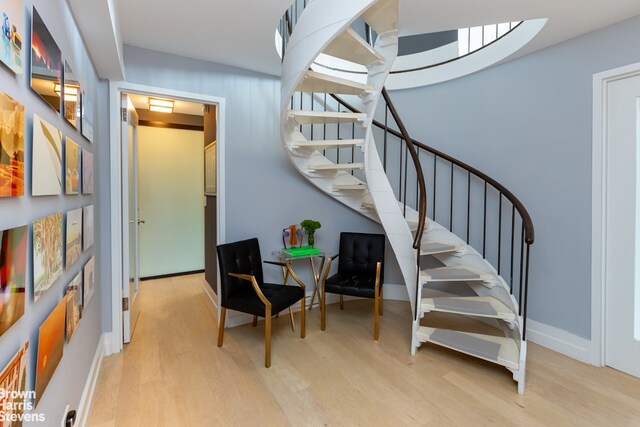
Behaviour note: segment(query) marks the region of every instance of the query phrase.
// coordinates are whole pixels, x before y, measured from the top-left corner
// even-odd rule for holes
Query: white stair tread
[[[327,46],[323,53],[345,60],[362,65],[367,66],[377,61],[384,61],[384,58],[380,55],[361,37],[352,29],[348,28],[345,32],[342,33]]]
[[[421,304],[421,308],[423,312],[432,311],[459,314],[500,319],[511,321],[516,319],[516,315],[510,308],[500,301],[492,297],[486,296],[475,296],[471,297],[447,297],[423,298]]]
[[[367,189],[367,184],[365,183],[361,183],[359,184],[334,184],[333,187],[335,190],[348,191],[362,191]]]
[[[463,248],[460,246],[434,241],[427,241],[422,243],[421,248],[420,255],[423,256],[454,252],[460,251]]]
[[[397,29],[397,25],[399,13],[398,0],[383,0],[377,2],[363,14],[364,21],[370,26],[379,34],[381,34],[387,31]]]
[[[364,169],[364,163],[349,163],[347,164],[309,164],[308,167],[309,170],[326,171],[334,171],[347,170]]]
[[[518,369],[519,365],[519,348],[516,342],[512,339],[505,337],[501,337],[463,332],[444,329],[439,329],[421,326],[416,333],[418,339],[423,342],[429,342],[454,350],[513,369]]]
[[[321,73],[314,71],[308,70],[300,83],[296,89],[299,92],[306,92],[323,93],[336,94],[359,95],[367,91],[372,91],[373,87],[370,85],[357,82]]]
[[[422,283],[436,281],[446,282],[447,281],[488,281],[493,278],[493,274],[479,271],[472,267],[464,265],[457,265],[453,266],[450,266],[421,270],[421,277]]]
[[[335,112],[307,111],[300,110],[288,110],[288,116],[293,119],[298,125],[311,124],[340,123],[363,121],[367,118],[365,113]]]
[[[328,140],[306,141],[296,141],[291,143],[292,148],[311,148],[315,149],[320,148],[320,149],[324,148],[360,146],[364,144],[364,139],[346,139],[342,140]]]

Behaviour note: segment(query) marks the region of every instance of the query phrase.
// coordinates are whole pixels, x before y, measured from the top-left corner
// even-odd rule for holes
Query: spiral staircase
[[[413,355],[423,343],[441,346],[503,366],[512,372],[520,393],[524,392],[527,345],[526,340],[526,286],[528,282],[529,247],[533,240],[533,230],[526,211],[512,194],[498,183],[475,169],[411,139],[384,88],[385,82],[398,51],[398,0],[315,0],[306,2],[295,13],[295,21],[288,14],[282,29],[288,29],[283,45],[281,124],[282,144],[291,161],[302,177],[333,198],[382,225],[407,287],[413,315],[411,351]],[[495,327],[499,334],[474,333],[461,330],[423,326],[421,320],[433,312],[474,319]],[[482,251],[474,249],[470,231],[472,203],[472,177],[484,187],[484,225]],[[487,207],[492,187],[499,191],[498,270],[493,267],[487,254],[488,218]],[[321,72],[313,63],[321,54],[358,64],[366,69],[366,81],[361,73],[349,79]],[[459,237],[454,226],[454,181],[460,174],[468,179],[466,239]],[[436,206],[437,177],[442,176],[442,161],[450,165],[450,216],[444,226],[434,220],[439,212]],[[399,153],[399,167],[392,168],[388,150]],[[393,130],[387,125],[389,113],[401,130]],[[511,212],[511,234],[508,218],[503,226],[503,212]],[[365,38],[356,30],[363,21],[366,29]],[[470,291],[460,295],[456,290],[461,283]],[[427,200],[432,192],[431,215],[428,219]],[[500,273],[500,264],[511,265],[502,269],[507,276],[506,281]],[[429,292],[432,284],[440,290],[435,296]],[[384,109],[384,124],[376,120]],[[431,184],[426,184],[425,175],[430,175]],[[410,203],[408,191],[416,195]],[[516,232],[521,222],[522,235]],[[433,268],[420,267],[427,264]]]

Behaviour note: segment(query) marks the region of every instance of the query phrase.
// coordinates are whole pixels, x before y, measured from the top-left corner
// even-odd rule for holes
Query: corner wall
[[[592,77],[594,73],[640,61],[640,53],[636,46],[640,36],[640,16],[469,76],[429,87],[391,92],[391,96],[412,137],[469,163],[496,179],[512,191],[527,206],[536,227],[536,241],[531,250],[529,317],[535,321],[561,329],[587,339],[591,333],[591,217]]]
[[[0,368],[1,370],[26,340],[30,341],[26,389],[34,388],[39,327],[62,298],[67,285],[93,254],[96,258],[96,288],[94,297],[89,303],[70,343],[65,345],[63,357],[35,411],[46,416],[46,425],[56,426],[60,424],[66,404],[77,410],[103,329],[102,306],[103,284],[110,281],[108,241],[102,238],[104,226],[109,220],[103,213],[108,194],[108,164],[102,161],[108,159],[108,96],[106,83],[100,82],[88,56],[75,22],[65,0],[25,0],[25,31],[23,42],[25,73],[17,77],[0,64],[0,89],[25,106],[25,197],[0,198],[0,230],[28,224],[29,230],[27,265],[26,307],[23,317],[0,338]],[[90,143],[58,113],[51,109],[29,86],[32,5],[35,5],[61,50],[63,58],[69,62],[92,102],[94,111],[94,144]],[[33,113],[38,115],[62,131],[63,139],[69,136],[83,148],[94,154],[94,195],[68,195],[31,197]],[[95,205],[95,245],[81,254],[80,260],[68,267],[64,267],[62,277],[34,304],[33,297],[33,267],[32,240],[34,220],[57,212],[65,212],[91,204]]]

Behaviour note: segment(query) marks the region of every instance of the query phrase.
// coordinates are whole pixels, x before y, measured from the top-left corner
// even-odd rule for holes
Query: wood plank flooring
[[[347,301],[343,312],[335,305],[327,306],[327,332],[319,331],[320,311],[314,308],[307,317],[307,335],[304,340],[291,331],[288,316],[281,316],[273,322],[272,368],[264,369],[264,323],[227,329],[223,349],[216,348],[217,331],[214,312],[202,288],[203,275],[181,277],[143,282],[140,295],[141,315],[131,343],[121,353],[104,359],[88,424],[93,427],[124,426],[382,426],[640,426],[640,380],[608,368],[598,368],[578,362],[531,343],[529,349],[526,395],[520,396],[509,372],[504,368],[431,345],[424,344],[414,358],[410,354],[410,311],[406,302],[385,301],[379,342],[373,342],[373,301]]]

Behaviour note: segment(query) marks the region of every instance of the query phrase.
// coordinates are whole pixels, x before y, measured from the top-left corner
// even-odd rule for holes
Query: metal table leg
[[[314,258],[312,257],[309,258],[311,266],[314,285],[314,287],[309,307],[309,311],[312,309],[315,298],[316,292],[318,295],[318,299],[321,304],[321,294],[319,285],[322,272],[326,258],[325,256],[320,256],[321,260],[320,267],[316,272]]]

